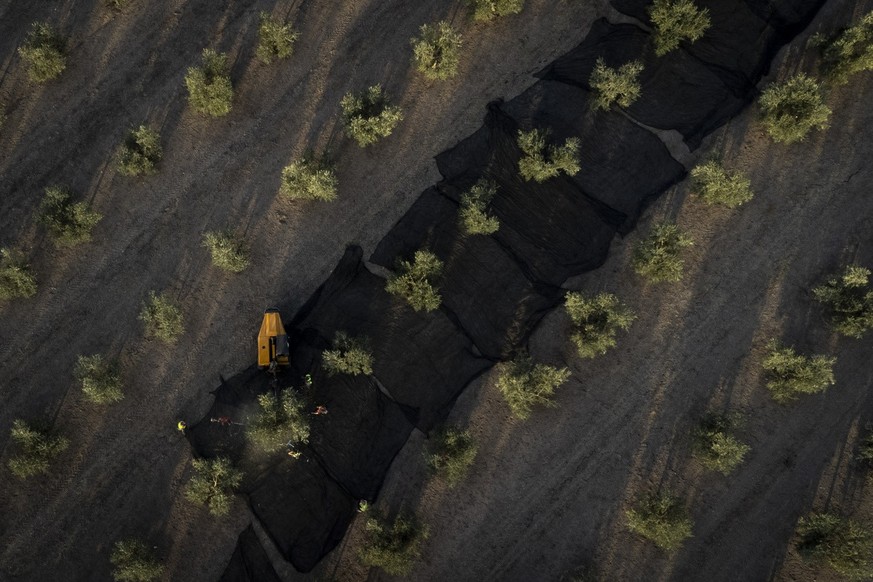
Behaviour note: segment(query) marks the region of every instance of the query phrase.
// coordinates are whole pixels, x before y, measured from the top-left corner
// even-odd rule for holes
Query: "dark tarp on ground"
[[[374,358],[374,375],[397,402],[418,410],[417,426],[425,432],[444,420],[457,396],[468,383],[491,365],[490,360],[474,355],[472,342],[440,311],[428,313],[413,311],[403,299],[391,296],[384,290],[386,281],[368,271],[361,261],[362,249],[354,246],[349,248],[331,275],[293,319],[292,326],[305,331],[312,327],[322,338],[333,338],[336,331],[345,331],[354,336],[367,336]]]
[[[392,461],[407,440],[414,426],[415,412],[404,408],[384,395],[371,377],[363,376],[336,375],[332,377],[320,373],[315,376],[313,403],[327,407],[328,415],[312,416],[310,442],[310,448],[330,476],[355,498],[374,501]]]
[[[286,458],[265,475],[255,487],[248,492],[250,505],[254,513],[282,554],[301,572],[308,572],[329,552],[339,543],[356,512],[356,500],[327,475],[318,463],[305,455],[300,459]]]
[[[397,257],[411,257],[417,249],[427,248],[445,262],[443,273],[435,280],[444,304],[483,354],[495,359],[507,356],[524,341],[535,323],[560,300],[560,290],[555,287],[533,283],[525,275],[520,265],[507,254],[491,236],[483,235],[466,236],[458,226],[458,204],[432,187],[424,192],[407,212],[380,242],[370,260],[385,267],[393,268]]]
[[[538,74],[541,78],[567,83],[590,90],[589,78],[598,58],[602,56],[608,66],[615,67],[637,58],[643,62],[644,68],[640,75],[641,97],[626,110],[631,117],[644,124],[660,129],[675,129],[681,133],[690,147],[696,149],[704,137],[722,125],[745,106],[747,99],[736,96],[720,77],[701,62],[683,50],[676,50],[662,57],[655,57],[649,33],[631,24],[611,24],[603,18],[594,23],[584,41]]]
[[[665,190],[685,177],[684,167],[671,156],[668,149],[658,137],[614,111],[592,111],[590,93],[580,87],[543,79],[517,97],[502,105],[501,109],[523,127],[548,127],[553,129],[553,138],[562,143],[566,138],[575,136],[581,140],[580,159],[580,171],[571,178],[582,190],[603,203],[628,216],[620,228],[621,233],[629,232],[648,203]]]
[[[500,219],[501,227],[492,237],[523,267],[532,281],[558,287],[569,277],[597,267],[605,260],[612,238],[627,219],[625,215],[595,199],[564,174],[541,183],[523,180],[518,171],[518,161],[521,155],[517,143],[519,125],[503,111],[501,103],[489,104],[489,112],[485,120],[485,132],[478,132],[454,148],[440,155],[437,160],[439,169],[447,179],[439,185],[448,196],[457,196],[482,176],[497,182],[498,191],[491,203],[491,212]],[[467,160],[467,171],[461,170]]]
[[[280,582],[280,579],[272,565],[269,558],[252,526],[250,525],[240,534],[237,544],[230,561],[221,577],[219,582]]]

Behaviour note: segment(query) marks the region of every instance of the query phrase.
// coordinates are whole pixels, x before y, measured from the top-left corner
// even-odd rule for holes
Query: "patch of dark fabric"
[[[250,524],[240,535],[231,559],[220,578],[220,582],[280,582],[280,579],[272,565],[269,558],[252,526]]]

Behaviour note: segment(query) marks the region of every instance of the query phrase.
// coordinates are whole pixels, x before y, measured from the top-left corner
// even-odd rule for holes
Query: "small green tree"
[[[434,254],[425,250],[419,250],[415,252],[414,261],[400,260],[398,268],[388,279],[385,289],[390,294],[404,298],[415,311],[433,311],[439,307],[442,299],[431,280],[439,275],[443,267],[443,262]]]
[[[468,431],[452,427],[446,427],[435,434],[428,444],[428,450],[425,456],[427,466],[435,473],[442,477],[450,488],[454,487],[464,479],[477,454],[477,448],[473,439]]]
[[[805,558],[816,562],[825,563],[839,573],[855,580],[866,579],[873,576],[873,531],[853,520],[842,518],[834,514],[813,512],[799,520],[797,530],[799,538],[797,545],[798,552]]]
[[[774,141],[785,143],[801,142],[813,128],[825,129],[832,110],[823,104],[819,83],[802,73],[792,77],[783,83],[774,83],[764,89],[759,100],[765,127]]]
[[[671,551],[679,548],[686,538],[691,537],[693,524],[690,516],[681,499],[666,493],[651,492],[640,498],[634,506],[625,512],[630,530],[648,539],[664,550]]]
[[[157,294],[152,290],[147,300],[143,303],[139,318],[145,325],[146,335],[171,344],[175,342],[184,330],[183,317],[180,310],[172,301],[167,293]]]
[[[368,88],[365,92],[358,94],[348,93],[341,101],[342,118],[348,134],[357,142],[360,147],[371,145],[383,138],[389,136],[397,125],[403,118],[402,110],[397,106],[391,106],[380,85],[375,85]]]
[[[750,451],[750,447],[736,438],[731,433],[736,427],[737,421],[734,416],[714,413],[708,413],[693,432],[693,454],[705,468],[727,475],[734,471],[743,461],[746,454]]]
[[[497,192],[497,186],[495,182],[482,178],[460,197],[459,222],[463,231],[468,235],[481,234],[485,235],[492,234],[499,229],[500,222],[495,216],[487,214],[487,207]]]
[[[156,559],[152,551],[143,541],[135,539],[127,539],[116,542],[110,557],[110,561],[114,567],[112,574],[114,579],[118,582],[151,582],[161,577],[165,569],[163,565]]]
[[[299,37],[299,33],[295,32],[289,23],[285,23],[265,12],[260,12],[259,41],[256,51],[256,55],[264,64],[269,64],[275,59],[284,59],[290,57],[293,53],[294,44]]]
[[[678,47],[682,41],[694,42],[700,39],[711,26],[708,8],[700,8],[691,0],[654,0],[648,11],[654,27],[655,54],[662,57]]]
[[[411,39],[416,69],[429,79],[434,80],[443,80],[456,76],[460,59],[460,51],[462,44],[461,35],[452,27],[448,21],[441,21],[435,24],[425,24],[421,26],[420,37]]]
[[[42,83],[55,78],[59,76],[66,66],[66,39],[62,36],[50,25],[44,22],[34,22],[24,43],[19,49],[19,53],[24,61],[28,64],[28,75],[31,80],[38,83]]]
[[[36,280],[20,253],[8,248],[0,248],[0,301],[18,298],[28,298],[34,296],[37,290]]]
[[[185,491],[186,497],[195,504],[207,506],[212,515],[219,516],[227,514],[229,510],[234,490],[238,488],[242,481],[243,473],[235,468],[228,458],[219,457],[214,459],[193,459],[192,464],[195,472],[188,484]]]
[[[506,401],[515,417],[524,420],[530,416],[533,406],[538,405],[554,406],[552,397],[556,388],[566,382],[571,374],[567,368],[558,368],[544,364],[534,363],[530,356],[526,354],[522,354],[510,362],[500,365],[497,387]]]
[[[581,358],[592,358],[606,353],[608,349],[616,346],[616,335],[619,330],[627,330],[632,322],[636,319],[636,315],[612,293],[601,293],[588,298],[582,292],[568,292],[565,298],[565,308],[573,323],[571,340],[575,345]]]
[[[136,130],[131,130],[120,149],[118,159],[118,167],[120,172],[125,175],[134,176],[154,174],[157,170],[157,165],[162,158],[162,151],[159,134],[142,124]]]
[[[212,231],[204,234],[203,245],[210,251],[213,264],[220,269],[233,273],[238,273],[247,268],[249,263],[247,250],[243,239],[237,236],[231,231]]]
[[[615,103],[624,108],[630,107],[641,95],[641,86],[639,80],[639,75],[643,69],[643,63],[638,60],[630,61],[617,68],[608,67],[602,58],[598,58],[589,80],[589,84],[595,93],[592,105],[595,109],[608,109]]]
[[[730,208],[735,208],[751,200],[753,196],[750,186],[750,181],[740,172],[729,172],[718,162],[713,160],[698,165],[692,169],[690,173],[693,180],[693,185],[696,192],[707,205],[722,204]]]
[[[489,21],[504,16],[521,13],[524,5],[524,0],[470,0],[474,20],[479,21]]]
[[[539,182],[558,176],[561,171],[568,175],[574,175],[580,170],[579,159],[580,142],[578,138],[568,138],[562,146],[557,146],[553,144],[546,145],[546,141],[551,132],[547,129],[534,129],[530,131],[519,130],[517,139],[517,143],[523,154],[519,161],[519,171],[522,177],[527,181],[533,180]]]
[[[44,197],[39,208],[38,219],[40,223],[47,227],[59,247],[72,246],[91,240],[91,230],[102,218],[101,214],[91,210],[85,202],[73,202],[71,193],[60,187],[53,186],[46,188]]]
[[[372,374],[373,358],[372,352],[365,338],[355,338],[342,331],[338,331],[335,335],[333,342],[333,349],[322,352],[323,364],[329,375],[341,374],[358,375],[362,374],[367,375]]]
[[[821,67],[826,79],[838,85],[846,84],[852,76],[860,72],[873,70],[873,10],[862,17],[856,25],[846,28],[831,36],[817,35],[811,40],[820,47],[821,54]]]
[[[81,386],[87,400],[96,404],[111,404],[123,400],[123,384],[117,362],[105,360],[102,355],[96,354],[91,356],[79,355],[74,371],[74,376]]]
[[[212,49],[204,49],[202,56],[202,67],[189,67],[185,79],[186,86],[189,92],[189,103],[195,111],[209,116],[218,117],[226,115],[231,111],[233,95],[233,88],[226,54],[218,52]]]
[[[246,434],[251,443],[260,450],[268,453],[280,450],[288,445],[308,442],[310,431],[308,417],[305,411],[305,403],[303,399],[297,396],[293,389],[289,388],[281,391],[278,396],[272,393],[265,393],[258,396],[258,402],[260,409],[247,423]]]
[[[682,280],[684,263],[680,257],[681,249],[693,245],[693,241],[674,224],[666,222],[655,224],[647,237],[639,241],[633,251],[632,264],[635,272],[653,282],[676,282]]]
[[[282,172],[279,194],[293,200],[310,200],[331,201],[336,198],[338,185],[338,181],[333,164],[328,160],[326,156],[316,157],[312,155],[307,155],[285,167]]]
[[[786,403],[796,398],[798,394],[810,394],[822,392],[829,386],[835,383],[832,369],[837,359],[818,354],[812,358],[797,354],[792,347],[782,347],[777,340],[773,339],[767,345],[768,354],[762,363],[768,377],[767,387],[770,391],[774,400],[781,403]]]
[[[824,304],[830,309],[832,325],[837,332],[846,336],[859,339],[869,330],[873,327],[873,291],[869,284],[870,270],[857,265],[848,265],[841,275],[832,276],[826,283],[813,289],[813,294],[816,300]]]
[[[391,523],[388,518],[375,515],[366,519],[365,526],[366,538],[359,552],[359,557],[366,566],[382,568],[388,575],[401,576],[409,574],[420,556],[422,543],[428,538],[428,528],[418,522],[414,515],[400,513]]]
[[[69,440],[55,433],[49,426],[36,423],[29,424],[19,418],[13,421],[10,438],[17,443],[20,451],[8,461],[8,465],[13,474],[22,479],[32,476],[48,472],[50,462],[69,446]]]

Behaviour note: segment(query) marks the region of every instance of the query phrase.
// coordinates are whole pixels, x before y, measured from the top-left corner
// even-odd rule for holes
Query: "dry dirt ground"
[[[488,99],[513,96],[534,82],[530,74],[577,43],[604,6],[570,0],[529,0],[523,15],[489,26],[468,24],[456,2],[335,1],[328,6],[301,2],[138,2],[116,15],[97,2],[0,2],[0,97],[9,113],[0,137],[0,244],[24,247],[41,282],[37,297],[0,306],[0,461],[0,580],[108,580],[110,544],[123,537],[143,536],[167,559],[166,580],[217,580],[249,515],[240,500],[228,518],[217,520],[189,505],[180,492],[190,471],[188,445],[173,429],[177,418],[200,418],[218,378],[250,365],[260,312],[273,302],[305,300],[331,270],[348,242],[361,243],[367,254],[423,189],[439,179],[431,157],[478,128]],[[695,237],[682,284],[645,286],[626,266],[637,233],[616,241],[606,266],[567,285],[574,288],[617,291],[640,316],[610,355],[583,363],[569,350],[566,318],[557,312],[545,319],[530,343],[535,356],[572,367],[573,379],[560,390],[557,408],[538,410],[526,424],[511,420],[489,377],[467,388],[451,418],[471,428],[481,447],[469,478],[452,492],[426,477],[420,460],[423,435],[416,433],[394,463],[378,505],[417,510],[432,532],[414,580],[553,580],[580,566],[595,566],[606,580],[804,580],[831,577],[802,563],[790,546],[795,521],[811,508],[839,508],[862,518],[873,516],[862,478],[848,463],[859,429],[871,419],[873,339],[839,340],[828,331],[808,289],[847,260],[873,265],[871,76],[867,74],[829,96],[833,127],[795,146],[773,146],[749,109],[682,162],[715,153],[748,172],[758,195],[736,212],[703,207],[683,184],[664,197],[639,224],[642,232],[656,218],[673,217]],[[805,350],[837,354],[836,387],[788,406],[774,405],[761,385],[762,346],[774,335]],[[694,537],[671,558],[624,530],[625,502],[650,485],[667,486],[686,497],[695,519]],[[747,463],[730,479],[706,473],[690,459],[688,431],[704,410],[729,408],[746,413],[743,437],[754,447]],[[395,136],[362,151],[340,134],[337,103],[344,93],[380,81],[407,113]],[[66,183],[105,215],[90,244],[56,251],[32,218],[45,185]],[[408,40],[422,23],[450,17],[466,32],[468,57],[456,81],[429,85],[410,71]],[[13,418],[53,417],[73,442],[45,478],[19,482],[5,468]],[[206,45],[229,52],[237,91],[232,114],[223,120],[202,119],[187,108],[182,78]],[[339,160],[340,199],[330,205],[289,203],[276,198],[280,168],[307,148],[329,146]],[[31,21],[55,21],[72,39],[69,69],[43,88],[29,83],[15,51]],[[127,398],[107,409],[92,409],[72,383],[71,371],[77,355],[98,352],[122,358]],[[113,171],[113,152],[129,127],[145,121],[160,127],[166,157],[159,175],[143,180],[125,178]],[[186,332],[175,348],[144,340],[136,313],[151,289],[170,292],[186,313]],[[266,67],[252,60],[260,10],[292,17],[302,35],[291,61]],[[241,276],[226,276],[212,268],[200,241],[203,231],[228,226],[244,231],[252,247],[252,267]],[[308,577],[276,561],[284,579],[385,579],[356,565],[362,520],[357,520],[342,545]],[[801,39],[780,56],[775,78],[812,66]],[[856,6],[832,1],[811,28],[845,21]]]

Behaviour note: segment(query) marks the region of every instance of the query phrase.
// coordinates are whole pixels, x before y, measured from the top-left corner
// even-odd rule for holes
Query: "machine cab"
[[[261,327],[258,336],[258,365],[262,367],[268,367],[274,364],[284,366],[288,365],[290,349],[289,342],[278,309],[270,308],[265,311]]]

